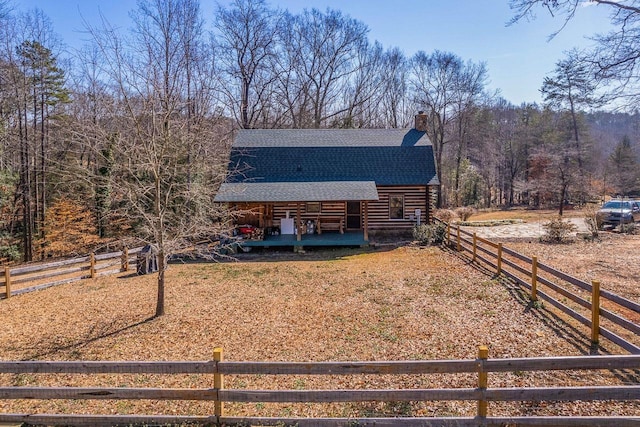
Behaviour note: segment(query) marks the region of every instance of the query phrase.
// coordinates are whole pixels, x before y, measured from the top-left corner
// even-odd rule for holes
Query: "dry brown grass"
[[[537,255],[540,261],[575,277],[587,282],[594,280],[600,281],[601,288],[615,293],[633,301],[640,301],[640,289],[638,285],[640,278],[640,235],[627,235],[601,231],[599,240],[591,241],[578,238],[567,244],[545,244],[536,239],[509,241],[505,245],[527,256]],[[635,323],[640,323],[640,315],[630,312],[626,315]]]
[[[526,222],[531,221],[549,220],[558,216],[558,210],[546,209],[534,209],[514,208],[509,210],[483,210],[479,211],[470,217],[469,221],[503,220],[508,219],[518,219]],[[579,210],[565,210],[563,216],[564,218],[577,217],[581,217],[583,213]]]
[[[0,358],[7,360],[211,360],[213,346],[223,346],[227,361],[323,361],[475,358],[479,344],[488,344],[491,358],[589,354],[587,331],[572,328],[544,309],[530,309],[523,293],[510,284],[493,279],[452,254],[437,248],[402,247],[384,250],[344,250],[290,254],[244,255],[239,263],[172,265],[167,274],[167,315],[150,321],[154,306],[156,275],[107,277],[45,290],[0,301],[3,323],[0,333]],[[285,405],[265,404],[227,405],[228,415],[305,416],[355,416],[383,414],[438,416],[474,415],[474,403],[438,402],[416,402],[408,405],[391,403],[373,405]],[[228,388],[250,388],[475,387],[476,376],[471,375],[425,376],[358,376],[338,378],[314,377],[227,377]],[[4,401],[0,403],[1,412],[150,413],[211,414],[211,404],[184,402],[144,402]],[[519,372],[490,376],[490,386],[522,386],[612,384],[639,381],[633,374],[602,372],[557,374]],[[62,375],[62,385],[157,387],[211,387],[213,378],[200,375],[108,375],[100,376]],[[606,403],[490,405],[490,414],[640,414],[638,402],[614,404]],[[0,375],[5,385],[61,384],[49,375]]]
[[[587,282],[594,280],[600,281],[603,288],[635,301],[640,301],[640,288],[638,284],[640,277],[640,235],[624,234],[608,231],[600,231],[598,239],[590,240],[578,236],[563,244],[553,244],[541,242],[539,238],[492,238],[496,243],[500,242],[514,250],[528,256],[537,256],[539,261]],[[471,218],[471,221],[499,219],[521,219],[528,222],[543,222],[555,217],[557,211],[523,210],[515,209],[507,211],[488,211]],[[585,213],[580,210],[572,210],[565,213],[566,218],[584,218]],[[513,225],[514,230],[519,226]],[[640,318],[633,319],[638,322]]]

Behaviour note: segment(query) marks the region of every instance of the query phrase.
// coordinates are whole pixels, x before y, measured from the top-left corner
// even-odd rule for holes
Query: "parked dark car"
[[[621,224],[632,223],[640,220],[640,204],[638,201],[630,200],[610,200],[604,204],[597,214],[599,221],[602,225],[611,225],[615,226]]]

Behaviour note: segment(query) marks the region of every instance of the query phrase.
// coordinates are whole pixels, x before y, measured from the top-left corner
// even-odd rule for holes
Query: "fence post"
[[[531,286],[531,295],[530,297],[532,301],[536,301],[538,300],[537,293],[537,273],[538,263],[537,256],[532,256],[532,263]]]
[[[95,255],[96,254],[92,253],[90,255],[90,276],[93,280],[96,276],[95,259]]]
[[[457,231],[457,235],[456,239],[457,245],[457,251],[460,252],[461,250],[461,244],[460,229],[460,225],[458,224],[456,229]]]
[[[485,369],[484,364],[488,358],[488,347],[483,345],[479,347],[478,354],[478,387],[482,393],[483,392],[486,391],[488,383],[488,375]],[[477,415],[479,417],[483,417],[483,418],[487,416],[487,401],[483,399],[478,400]]]
[[[129,257],[128,248],[125,246],[123,249],[121,259],[121,271],[125,272],[128,271],[129,267]]]
[[[497,275],[499,275],[501,274],[502,266],[502,243],[498,243],[497,263]]]
[[[476,261],[477,249],[477,237],[476,233],[473,233],[473,256],[472,261],[474,262]]]
[[[220,419],[223,415],[224,405],[220,398],[220,392],[224,387],[224,379],[223,374],[219,373],[218,362],[223,361],[223,349],[219,347],[215,347],[213,353],[214,361],[216,362],[215,366],[214,381],[214,387],[216,390],[216,399],[214,403],[214,415],[216,416],[216,420],[218,427],[220,424]]]
[[[6,293],[6,297],[7,299],[11,297],[11,284],[10,267],[5,265],[4,270],[5,285]]]
[[[451,244],[451,227],[450,223],[447,223],[447,246],[450,246]]]
[[[592,300],[591,304],[592,308],[592,327],[591,340],[593,344],[597,344],[599,341],[599,322],[600,300],[600,282],[593,280],[592,283]]]

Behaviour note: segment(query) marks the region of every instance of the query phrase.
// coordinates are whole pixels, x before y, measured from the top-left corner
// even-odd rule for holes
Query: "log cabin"
[[[243,234],[251,240],[265,240],[270,236],[292,236],[293,245],[301,246],[301,241],[315,235],[359,233],[364,244],[368,243],[370,231],[389,230],[407,231],[417,224],[430,222],[439,191],[433,147],[426,133],[426,114],[416,114],[414,129],[243,129],[238,131],[231,149],[228,179],[221,186],[215,198],[215,202],[226,203],[239,213],[237,223],[243,226]]]

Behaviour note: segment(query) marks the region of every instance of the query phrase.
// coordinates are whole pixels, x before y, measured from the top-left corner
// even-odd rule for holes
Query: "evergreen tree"
[[[24,123],[24,160],[21,169],[27,169],[32,164],[33,171],[23,170],[24,181],[23,190],[26,196],[22,198],[25,212],[32,211],[29,215],[25,215],[25,222],[30,220],[31,224],[25,224],[25,230],[33,230],[25,240],[25,259],[29,260],[32,256],[30,248],[32,244],[33,234],[42,233],[42,226],[46,214],[47,200],[47,181],[49,150],[49,131],[52,119],[55,115],[55,108],[58,104],[70,102],[69,93],[65,86],[64,71],[57,66],[57,60],[50,49],[35,40],[26,40],[15,49],[24,75],[23,101]]]
[[[625,135],[622,140],[615,148],[609,158],[610,175],[613,181],[612,184],[617,194],[624,195],[634,194],[640,191],[639,184],[640,174],[638,171],[638,157],[632,146],[630,138]]]
[[[573,143],[581,176],[585,175],[585,142],[581,137],[582,126],[580,118],[582,109],[601,106],[603,100],[596,95],[597,85],[591,77],[588,66],[579,56],[578,52],[574,50],[569,53],[566,59],[561,60],[556,63],[556,68],[552,77],[545,77],[541,90],[546,105],[555,108],[568,111],[570,118],[571,139]]]

